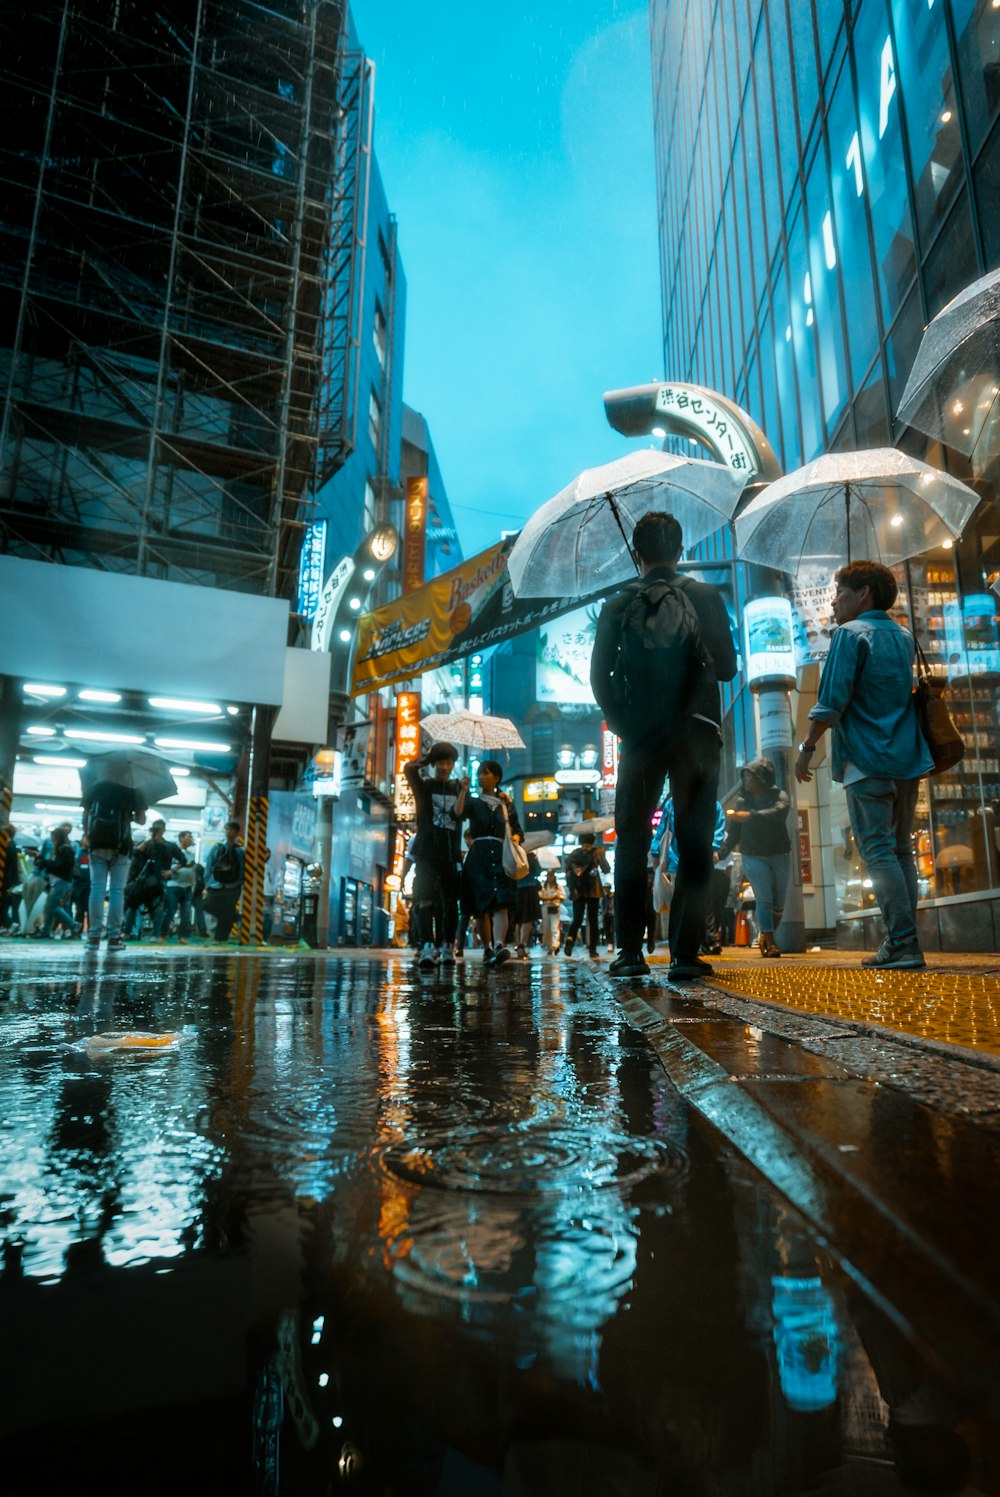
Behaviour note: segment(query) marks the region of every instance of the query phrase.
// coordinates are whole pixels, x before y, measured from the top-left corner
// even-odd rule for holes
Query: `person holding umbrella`
[[[83,838],[89,854],[90,883],[88,909],[88,948],[96,949],[106,933],[108,951],[123,950],[122,927],[124,912],[124,895],[133,847],[132,824],[145,825],[146,805],[134,789],[105,780],[90,786],[83,797]],[[107,900],[107,925],[104,931],[106,896]]]
[[[591,688],[610,728],[622,738],[615,812],[616,844],[615,899],[619,957],[608,966],[610,976],[632,978],[649,972],[641,950],[646,923],[647,861],[652,831],[652,818],[668,773],[674,798],[680,878],[670,911],[671,980],[688,981],[711,975],[712,967],[697,955],[704,939],[713,864],[712,840],[721,752],[721,706],[717,682],[731,680],[737,672],[737,658],[725,604],[717,589],[677,573],[684,538],[679,521],[671,514],[653,511],[640,518],[632,533],[632,554],[641,575],[605,603],[599,618],[591,665]]]
[[[876,953],[862,960],[864,968],[918,970],[926,965],[919,943],[916,924],[918,884],[911,837],[920,777],[933,770],[933,759],[919,725],[913,699],[914,640],[889,614],[899,589],[889,568],[868,560],[854,562],[836,572],[833,611],[838,624],[823,671],[807,737],[799,746],[794,775],[801,783],[812,781],[811,757],[824,733],[832,728],[832,778],[844,785],[852,832],[885,922],[888,935]]]
[[[416,809],[416,833],[407,851],[414,863],[413,901],[411,915],[411,935],[419,949],[418,966],[425,971],[433,970],[439,961],[444,965],[454,965],[461,875],[461,823],[469,782],[465,776],[460,783],[452,778],[458,750],[449,742],[437,741],[422,756],[405,764],[403,773],[414,797]],[[432,771],[431,777],[424,776],[421,771],[428,766]]]
[[[510,906],[516,904],[516,889],[503,870],[503,846],[508,825],[512,836],[520,837],[521,829],[511,797],[501,790],[503,768],[497,760],[487,759],[482,762],[478,771],[479,795],[466,802],[465,813],[472,842],[463,867],[463,907],[474,915],[483,946],[483,966],[501,966],[512,958],[505,944]]]
[[[589,954],[592,960],[598,960],[599,925],[600,909],[604,893],[602,873],[609,874],[610,870],[603,847],[597,846],[594,832],[582,832],[578,838],[579,845],[568,857],[566,863],[567,888],[572,905],[572,921],[565,941],[564,954],[569,958],[581,928],[586,920]]]

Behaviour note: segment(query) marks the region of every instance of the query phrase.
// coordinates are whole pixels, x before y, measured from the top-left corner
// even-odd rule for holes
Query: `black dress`
[[[463,865],[463,907],[471,914],[479,916],[500,907],[515,906],[517,898],[516,884],[503,872],[502,856],[505,828],[504,803],[512,833],[520,833],[520,827],[512,802],[505,795],[502,802],[494,795],[483,794],[467,801],[465,815],[473,842]]]

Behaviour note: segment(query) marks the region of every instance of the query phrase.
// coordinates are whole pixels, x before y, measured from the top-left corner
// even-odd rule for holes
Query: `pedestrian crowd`
[[[472,921],[488,968],[522,957],[536,930],[546,953],[570,955],[581,941],[594,961],[608,936],[619,948],[607,971],[616,978],[646,976],[661,920],[667,924],[671,981],[693,981],[713,974],[709,958],[753,926],[762,959],[781,957],[780,929],[792,874],[789,796],[771,760],[760,755],[743,765],[736,800],[726,815],[718,799],[722,742],[720,685],[733,679],[739,666],[728,614],[719,590],[678,571],[684,541],[679,521],[667,513],[650,513],[637,522],[630,543],[638,576],[602,606],[592,656],[590,685],[609,727],[621,740],[614,815],[615,849],[613,891],[606,851],[596,836],[584,829],[565,863],[565,892],[552,869],[542,882],[536,854],[523,850],[524,837],[498,761],[486,760],[477,769],[478,794],[467,777],[455,780],[456,747],[439,742],[404,768],[416,802],[416,834],[407,852],[415,868],[408,938],[424,971],[461,960]],[[892,572],[877,562],[862,560],[843,566],[835,574],[837,625],[793,773],[802,783],[812,779],[811,756],[824,733],[832,733],[832,775],[844,786],[853,836],[886,926],[885,941],[863,966],[909,970],[925,965],[916,932],[917,878],[911,836],[919,781],[934,765],[914,705],[912,636],[889,615],[898,591]]]
[[[228,941],[236,922],[244,880],[244,854],[238,822],[226,823],[223,842],[210,846],[203,865],[195,855],[193,833],[182,829],[174,842],[167,839],[164,819],[153,820],[147,836],[136,842],[133,828],[146,825],[147,808],[133,791],[109,781],[98,783],[83,801],[82,836],[74,842],[72,822],[61,823],[38,844],[9,827],[0,906],[0,935],[38,940],[79,939],[96,948],[104,938],[110,951],[122,950],[127,941],[172,939],[187,945],[192,939]],[[274,917],[275,875],[265,869],[263,929],[265,943],[271,939]]]

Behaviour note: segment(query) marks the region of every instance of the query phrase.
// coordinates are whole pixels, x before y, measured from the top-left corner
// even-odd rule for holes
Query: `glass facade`
[[[898,567],[900,619],[911,624],[934,665],[948,673],[952,710],[967,740],[967,757],[956,772],[923,783],[916,833],[924,898],[1000,889],[995,823],[1000,813],[1000,646],[992,584],[998,574],[996,455],[982,452],[970,462],[893,420],[925,324],[966,284],[1000,264],[1000,3],[989,0],[650,0],[666,377],[712,386],[736,399],[762,426],[787,471],[826,450],[894,444],[975,484],[986,500],[961,542]],[[827,902],[825,923],[871,901],[849,839],[840,791],[828,782],[818,788]]]

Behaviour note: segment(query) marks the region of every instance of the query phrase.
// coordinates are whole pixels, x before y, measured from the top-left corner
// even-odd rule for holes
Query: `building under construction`
[[[358,187],[371,144],[366,62],[348,43],[346,0],[165,0],[153,8],[136,0],[64,0],[46,5],[0,3],[0,401],[0,549],[16,556],[242,591],[292,597],[301,535],[315,491],[350,455],[355,417]]]

